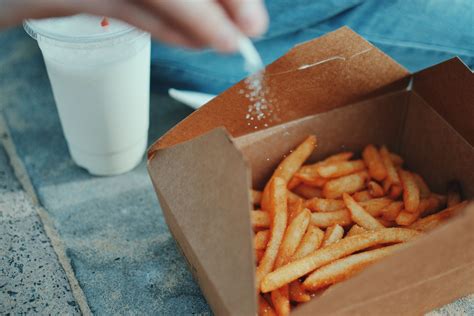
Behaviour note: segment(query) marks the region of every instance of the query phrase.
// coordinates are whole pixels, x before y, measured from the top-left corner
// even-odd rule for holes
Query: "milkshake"
[[[127,172],[139,164],[146,149],[149,120],[150,38],[149,34],[114,19],[109,19],[107,23],[101,23],[102,18],[88,15],[76,15],[71,17],[37,20],[29,20],[24,23],[26,31],[37,40],[43,55],[65,137],[73,160],[94,175],[112,175]]]

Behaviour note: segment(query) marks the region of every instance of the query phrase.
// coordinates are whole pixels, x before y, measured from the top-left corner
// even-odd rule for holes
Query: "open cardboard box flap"
[[[347,28],[342,28],[318,39],[299,45],[267,68],[265,80],[280,108],[280,124],[257,132],[248,128],[244,118],[249,101],[239,91],[246,87],[240,82],[191,115],[156,142],[149,150],[148,169],[170,230],[184,254],[211,307],[216,314],[255,315],[254,272],[255,268],[249,212],[251,207],[248,187],[261,187],[283,155],[310,133],[318,135],[318,148],[311,159],[317,159],[341,150],[359,151],[367,143],[386,144],[393,150],[402,154],[410,168],[422,174],[434,189],[443,192],[448,179],[460,178],[468,198],[474,197],[474,171],[471,164],[474,160],[472,115],[474,102],[472,73],[456,58],[413,75],[413,91],[405,91],[410,75],[402,67]],[[472,203],[463,214],[437,230],[415,241],[397,254],[369,268],[354,278],[333,287],[318,298],[295,310],[295,314],[304,315],[311,313],[366,314],[399,313],[418,314],[474,291],[474,236],[471,232],[474,224],[474,207]],[[301,71],[292,71],[302,65],[328,59],[331,60]]]

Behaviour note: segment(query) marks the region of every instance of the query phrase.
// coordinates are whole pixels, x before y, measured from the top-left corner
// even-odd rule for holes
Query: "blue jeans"
[[[474,66],[474,0],[468,0],[287,0],[267,0],[267,6],[270,16],[270,27],[266,35],[254,41],[266,65],[272,62],[296,44],[314,38],[343,26],[347,25],[408,69],[414,72],[458,55],[472,70]],[[155,42],[152,47],[152,88],[159,90],[173,88],[193,90],[211,93],[220,93],[246,76],[243,66],[243,61],[240,55],[219,55],[210,50],[192,51],[171,47]]]

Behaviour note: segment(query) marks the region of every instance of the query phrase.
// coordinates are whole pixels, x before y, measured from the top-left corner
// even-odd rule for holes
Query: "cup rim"
[[[72,36],[64,35],[49,31],[37,25],[36,21],[40,21],[35,19],[28,19],[23,21],[23,27],[28,34],[35,40],[44,39],[55,42],[60,42],[66,44],[82,44],[95,43],[112,40],[123,36],[131,33],[139,30],[131,25],[126,24],[126,27],[122,29],[117,31],[91,35],[84,35]]]

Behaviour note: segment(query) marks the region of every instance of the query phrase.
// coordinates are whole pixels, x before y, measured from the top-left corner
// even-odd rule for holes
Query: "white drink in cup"
[[[62,126],[71,156],[76,163],[95,175],[112,175],[127,172],[140,163],[147,146],[147,136],[149,124],[150,35],[115,19],[110,19],[108,27],[100,25],[102,18],[88,15],[76,15],[71,17],[25,21],[24,26],[28,33],[37,40],[43,55]]]

